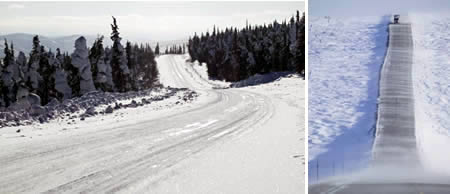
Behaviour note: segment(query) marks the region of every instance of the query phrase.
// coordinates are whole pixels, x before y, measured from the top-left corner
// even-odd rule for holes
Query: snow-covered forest
[[[184,44],[182,45],[173,45],[169,47],[166,47],[164,54],[185,54],[186,52],[186,45]]]
[[[281,23],[275,21],[271,24],[259,26],[252,26],[247,24],[245,28],[241,29],[233,28],[227,28],[223,31],[214,27],[212,34],[208,32],[199,36],[196,34],[189,40],[188,51],[193,61],[197,60],[202,63],[206,63],[208,68],[208,73],[210,77],[228,81],[237,81],[245,79],[255,74],[261,74],[278,71],[296,71],[303,74],[305,67],[305,58],[304,54],[305,48],[305,15],[301,16],[298,10],[296,16],[292,16],[288,22],[284,21]]]
[[[158,72],[155,59],[155,54],[149,44],[134,44],[130,42],[126,42],[125,48],[122,44],[118,26],[115,18],[113,16],[112,32],[110,37],[113,43],[111,48],[105,47],[103,43],[105,37],[101,36],[96,39],[93,45],[89,48],[83,35],[77,39],[74,44],[75,49],[73,53],[62,52],[59,48],[54,51],[45,49],[45,45],[41,45],[38,36],[35,36],[30,44],[34,45],[28,57],[21,50],[16,57],[14,50],[14,44],[5,40],[4,58],[0,62],[0,108],[22,108],[28,104],[30,98],[36,99],[41,105],[45,105],[54,99],[61,101],[75,97],[78,97],[93,91],[116,92],[136,91],[151,88],[158,83]]]

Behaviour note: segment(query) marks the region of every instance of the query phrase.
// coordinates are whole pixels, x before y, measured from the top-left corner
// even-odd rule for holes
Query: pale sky
[[[395,13],[404,14],[410,12],[450,12],[450,0],[309,0],[309,14],[315,16],[343,16],[347,17],[356,16],[376,16]]]
[[[124,39],[129,39],[134,41],[165,40],[174,40],[186,38],[196,32],[204,32],[208,29],[212,30],[214,24],[222,29],[228,26],[244,27],[247,18],[250,24],[262,24],[287,19],[294,14],[297,10],[304,11],[304,1],[294,2],[0,2],[0,34],[21,33],[39,34],[49,36],[59,36],[76,34],[91,35],[101,34],[109,35],[111,31],[110,25],[112,21],[111,16],[113,15],[117,18],[120,32]]]

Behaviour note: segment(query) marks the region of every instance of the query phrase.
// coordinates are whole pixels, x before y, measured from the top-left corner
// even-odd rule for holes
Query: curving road
[[[186,64],[181,56],[171,55],[165,55],[158,58],[159,68],[163,84],[173,87],[185,87],[195,90],[207,99],[187,110],[175,111],[169,115],[162,115],[157,118],[142,120],[131,125],[114,124],[108,127],[90,129],[85,132],[66,135],[30,139],[15,143],[8,142],[4,139],[0,139],[0,193],[131,193],[149,192],[152,184],[159,182],[167,169],[192,155],[216,143],[227,139],[263,123],[271,117],[273,110],[273,106],[269,98],[255,93],[239,91],[232,89],[211,89],[216,86],[209,81],[202,78]]]

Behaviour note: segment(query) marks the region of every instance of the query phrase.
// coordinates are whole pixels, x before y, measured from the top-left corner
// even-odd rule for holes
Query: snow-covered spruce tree
[[[26,81],[27,67],[27,60],[25,54],[21,51],[20,50],[16,63],[18,67],[18,78],[16,82],[17,84],[17,88],[16,101],[18,101],[26,97],[29,93],[29,89],[26,85]]]
[[[232,81],[236,78],[240,80],[258,73],[267,73],[277,71],[299,71],[296,69],[304,70],[304,19],[300,20],[299,11],[296,18],[292,17],[290,23],[284,21],[280,23],[276,21],[267,25],[257,26],[252,26],[248,25],[244,28],[238,30],[234,28],[227,28],[223,31],[214,29],[212,35],[207,32],[204,36],[203,33],[199,36],[195,35],[189,39],[188,46],[188,51],[193,61],[197,60],[201,63],[207,63],[208,73],[211,78],[224,79],[228,81]],[[236,53],[237,47],[233,48],[233,37],[237,35],[240,57],[233,60],[232,52]],[[239,64],[239,68],[235,69],[237,63]]]
[[[104,91],[111,91],[112,87],[108,85],[107,65],[105,62],[105,51],[103,47],[103,36],[100,36],[94,43],[94,44],[90,50],[89,57],[91,64],[92,77],[93,77],[95,87],[99,90]]]
[[[78,74],[80,78],[80,95],[93,91],[95,91],[95,87],[92,78],[91,66],[89,60],[89,56],[88,49],[86,45],[86,39],[82,36],[76,40],[75,43],[75,49],[73,54],[72,52],[71,59],[72,59],[71,63],[74,67],[78,69]]]
[[[118,35],[120,34],[118,30],[119,29],[116,22],[116,18],[112,17],[113,19],[113,24],[111,24],[112,31],[111,36],[111,40],[113,41],[112,54],[111,63],[112,71],[112,75],[115,87],[116,87],[117,91],[121,92],[125,92],[130,90],[131,86],[130,83],[127,82],[129,79],[130,72],[127,65],[127,58],[126,53],[122,45],[121,44],[121,37]]]
[[[63,54],[64,61],[63,64],[64,69],[67,75],[67,82],[69,86],[71,89],[72,96],[80,96],[80,82],[81,78],[79,74],[78,68],[77,68],[72,64],[72,60],[68,53],[67,52]]]
[[[179,45],[173,45],[171,46],[166,48],[165,54],[184,54],[185,52],[185,46]]]
[[[240,58],[241,52],[240,48],[238,44],[238,36],[237,29],[233,34],[232,38],[231,57],[230,64],[231,62],[231,68],[230,77],[227,79],[230,81],[239,81],[240,79],[240,72],[241,66],[246,65],[243,63],[241,63]]]
[[[56,57],[53,61],[52,65],[55,69],[54,74],[52,75],[54,82],[54,88],[56,92],[56,98],[61,101],[62,100],[68,99],[72,97],[72,90],[69,86],[68,82],[67,81],[67,75],[64,69],[64,57],[61,53],[59,47],[57,50]]]
[[[296,45],[296,51],[295,60],[297,64],[297,69],[296,67],[297,72],[303,75],[304,77],[305,65],[305,57],[304,53],[305,49],[305,16],[304,12],[303,15],[301,19],[300,20],[299,11],[297,11],[297,17],[296,15],[297,21],[297,30],[296,34],[297,38]]]
[[[215,27],[214,27],[212,36],[209,36],[209,33],[206,34],[207,41],[206,44],[207,54],[206,52],[207,60],[208,72],[209,74],[214,76],[214,78],[217,74],[217,69],[216,62],[217,64],[216,57],[216,52],[217,42],[215,37],[216,33]]]
[[[248,77],[249,73],[249,72],[248,57],[249,53],[247,43],[246,45],[247,39],[247,28],[240,33],[238,33],[237,42],[237,47],[239,50],[239,72],[239,76],[238,80],[246,79]]]
[[[111,60],[112,56],[111,49],[108,47],[106,47],[105,50],[105,60],[104,58],[105,63],[104,63],[106,68],[105,69],[106,81],[105,85],[106,89],[106,91],[111,92],[113,91],[115,87],[114,84],[112,76]]]
[[[155,54],[156,56],[160,55],[160,49],[159,44],[158,42],[155,48]]]
[[[3,79],[0,79],[0,109],[1,111],[4,106],[5,108],[5,101],[3,100],[4,96],[2,88],[3,88]],[[0,73],[3,72],[3,60],[0,60]]]
[[[94,42],[92,46],[89,50],[89,59],[91,66],[92,77],[94,81],[94,84],[97,90],[100,90],[98,86],[97,85],[96,80],[98,72],[97,68],[97,64],[99,59],[98,60],[100,53],[99,54],[98,43],[100,37],[98,37]]]
[[[17,58],[16,63],[17,63],[19,70],[20,68],[21,73],[26,74],[27,72],[28,67],[27,66],[27,59],[25,55],[22,51],[20,51]],[[24,75],[22,75],[21,74],[22,78],[24,78]],[[18,75],[20,76],[20,74]]]
[[[47,52],[44,47],[44,46],[41,45],[39,61],[39,65],[37,71],[39,74],[41,78],[38,83],[37,93],[36,93],[41,99],[41,104],[44,105],[48,103],[51,99],[56,97],[56,91],[54,88],[54,79],[52,75],[54,74],[55,69],[52,65],[54,57],[53,53],[51,51]]]
[[[131,90],[137,91],[138,89],[138,81],[137,76],[138,72],[137,67],[137,53],[136,55],[137,50],[135,50],[134,46],[132,46],[131,42],[127,41],[126,45],[126,49],[127,63],[128,69],[130,70],[130,74],[127,81],[130,85],[131,86]]]
[[[0,109],[1,111],[2,107],[5,107],[4,96],[2,88],[3,88],[3,81],[4,80],[0,79]],[[3,60],[0,60],[0,73],[3,72]]]
[[[5,41],[5,47],[4,52],[5,56],[3,59],[3,64],[1,70],[1,79],[2,83],[1,85],[2,101],[5,104],[1,104],[5,107],[7,107],[15,101],[15,97],[16,93],[14,91],[15,84],[14,75],[15,64],[14,55],[12,48],[10,49],[8,45],[6,38]]]
[[[292,58],[289,62],[289,68],[296,68],[297,65],[295,57],[297,53],[297,34],[298,30],[297,29],[298,27],[297,22],[296,22],[294,17],[291,17],[289,24],[289,45],[290,55],[293,56]]]
[[[140,72],[143,72],[142,76],[142,80],[143,88],[150,88],[154,86],[158,81],[158,75],[159,73],[157,68],[157,64],[155,60],[155,55],[153,51],[150,46],[150,45],[147,44],[141,51],[142,52],[144,57],[142,58],[144,59],[141,63]]]
[[[39,82],[42,78],[38,72],[38,70],[40,62],[41,52],[41,48],[39,38],[38,36],[34,36],[33,39],[33,44],[32,51],[31,51],[28,63],[28,68],[26,74],[26,84],[32,93],[37,93],[37,90],[39,86]]]

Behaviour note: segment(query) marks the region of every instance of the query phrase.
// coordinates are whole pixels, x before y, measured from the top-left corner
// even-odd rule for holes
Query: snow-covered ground
[[[420,154],[422,162],[426,168],[436,173],[443,173],[448,176],[450,173],[450,155],[447,154],[446,149],[450,147],[450,51],[450,14],[410,14],[414,42],[413,83],[415,100],[416,130],[417,137]]]
[[[186,62],[187,57],[178,55],[164,55],[157,59],[163,85],[173,87],[189,88],[190,90],[179,90],[173,95],[162,100],[139,106],[115,110],[110,114],[103,114],[76,120],[69,125],[65,119],[55,119],[43,124],[37,123],[26,126],[7,127],[0,129],[0,164],[0,193],[18,193],[22,192],[35,193],[43,192],[60,193],[64,192],[75,193],[83,192],[96,193],[104,192],[121,193],[232,193],[304,193],[304,80],[294,75],[282,78],[272,83],[237,89],[226,89],[230,83],[207,80],[205,67],[194,63]],[[132,104],[132,100],[139,102],[144,98],[166,94],[171,89],[162,89],[146,97],[140,96],[133,98],[122,99],[124,104]],[[183,97],[191,90],[195,91],[197,95],[192,100],[184,101]],[[103,110],[106,105],[101,105],[99,111]]]
[[[304,80],[297,75],[289,75],[270,83],[236,89],[228,89],[231,91],[240,93],[244,99],[257,97],[260,102],[270,102],[270,108],[268,117],[260,121],[260,123],[249,127],[245,132],[234,137],[229,141],[223,141],[219,144],[177,165],[172,169],[168,171],[166,176],[154,184],[152,190],[158,193],[303,193],[305,188],[304,183],[305,164],[304,145],[304,110],[305,106],[304,85]],[[206,66],[188,62],[183,68],[191,75],[196,78],[200,78],[208,81],[212,87],[227,87],[229,83],[207,80]],[[226,108],[223,112],[235,112],[239,110],[238,106]],[[176,56],[175,60],[182,60]],[[174,85],[177,83],[168,83]]]
[[[159,114],[166,114],[172,111],[192,106],[192,100],[196,100],[198,96],[195,92],[188,90],[161,88],[154,88],[156,89],[141,92],[119,93],[109,93],[95,92],[84,95],[83,97],[67,100],[59,104],[45,106],[45,114],[52,114],[53,118],[46,118],[45,122],[41,123],[38,118],[43,116],[31,116],[26,112],[22,111],[12,112],[5,112],[2,114],[12,116],[13,119],[8,119],[6,116],[0,119],[6,125],[12,125],[9,127],[0,128],[0,138],[12,139],[19,138],[32,138],[40,136],[54,136],[63,133],[69,133],[88,132],[92,128],[102,129],[111,127],[116,123],[122,125],[131,124],[145,119],[154,117]],[[114,108],[112,113],[105,113],[108,107]],[[89,108],[93,108],[92,115],[87,114]],[[19,122],[15,122],[16,118],[18,118]],[[190,95],[192,98],[185,98]]]
[[[271,83],[237,89],[238,92],[244,92],[248,95],[262,95],[272,102],[272,112],[269,120],[262,125],[258,126],[238,137],[230,141],[225,142],[178,165],[170,173],[170,177],[156,185],[156,193],[303,193],[305,188],[304,175],[305,171],[304,138],[305,133],[304,118],[305,101],[304,90],[304,80],[296,75],[281,78]],[[232,107],[224,111],[235,111],[236,109]]]
[[[378,95],[379,72],[384,59],[387,44],[387,25],[389,16],[381,17],[338,18],[328,17],[310,17],[309,28],[309,138],[308,146],[309,154],[309,179],[310,183],[325,177],[351,171],[366,166],[373,140],[373,131],[376,119],[376,102]]]
[[[63,102],[59,102],[55,99],[53,100],[45,106],[34,105],[27,108],[14,108],[3,111],[0,111],[0,128],[7,126],[18,126],[29,125],[48,122],[50,121],[60,123],[74,124],[77,120],[86,120],[84,118],[112,113],[114,110],[128,108],[134,108],[157,102],[177,96],[180,101],[175,101],[172,103],[180,104],[189,102],[195,99],[197,96],[196,92],[187,89],[155,87],[156,88],[135,92],[133,91],[125,93],[93,92],[88,93],[80,97],[64,100]],[[2,130],[0,130],[1,135]]]

